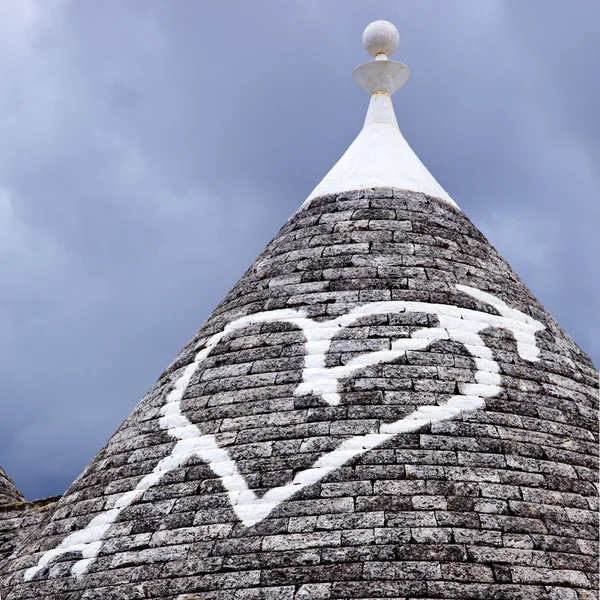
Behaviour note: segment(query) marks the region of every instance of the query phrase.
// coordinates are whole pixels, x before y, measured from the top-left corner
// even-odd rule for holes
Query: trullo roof
[[[597,597],[597,375],[588,357],[576,346],[418,160],[398,130],[389,96],[408,78],[405,65],[388,60],[398,34],[388,22],[376,22],[365,31],[365,45],[376,59],[357,68],[354,78],[372,95],[367,121],[357,140],[297,213],[285,225],[37,529],[23,538],[17,550],[0,567],[1,599],[107,600],[112,599],[302,600],[366,598],[520,600],[591,600]]]
[[[12,503],[16,501],[22,501],[23,497],[16,487],[14,483],[2,468],[0,466],[0,504]]]

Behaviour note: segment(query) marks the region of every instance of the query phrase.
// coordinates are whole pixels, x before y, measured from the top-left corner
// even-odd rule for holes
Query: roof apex
[[[363,35],[364,48],[376,59],[360,65],[353,71],[353,78],[371,97],[366,119],[362,130],[343,156],[316,187],[304,203],[303,208],[314,198],[324,195],[378,187],[393,188],[422,193],[442,199],[457,207],[457,205],[429,172],[407,143],[399,129],[392,102],[391,97],[410,77],[410,69],[401,62],[387,60],[388,56],[394,51],[398,43],[398,32],[392,24],[386,21],[376,21],[367,27]]]

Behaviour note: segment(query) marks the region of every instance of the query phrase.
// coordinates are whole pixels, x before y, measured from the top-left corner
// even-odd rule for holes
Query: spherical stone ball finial
[[[367,26],[363,34],[363,44],[367,52],[371,55],[375,57],[379,54],[384,54],[389,57],[397,48],[399,41],[399,33],[395,26],[390,22],[383,20],[379,20],[371,23]]]

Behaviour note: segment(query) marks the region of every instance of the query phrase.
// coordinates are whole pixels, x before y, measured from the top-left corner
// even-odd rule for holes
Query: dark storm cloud
[[[593,64],[599,45],[594,27],[600,12],[591,1],[568,11],[564,2],[395,2],[116,2],[90,3],[14,0],[0,6],[0,266],[3,275],[0,302],[1,363],[3,417],[0,426],[0,462],[29,498],[63,492],[261,250],[348,146],[361,127],[368,98],[350,79],[353,66],[368,59],[359,42],[366,23],[382,17],[396,22],[402,38],[396,58],[410,65],[414,78],[394,99],[401,128],[425,164],[578,343],[599,361],[597,259],[599,132],[596,110],[600,94]]]

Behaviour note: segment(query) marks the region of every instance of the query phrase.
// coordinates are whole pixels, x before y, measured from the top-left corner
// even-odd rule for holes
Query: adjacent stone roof
[[[4,470],[0,466],[0,504],[7,503],[11,503],[15,501],[22,501],[23,497],[16,487],[13,481],[8,476]]]
[[[2,600],[36,598],[87,599],[171,598],[236,599],[399,598],[589,600],[597,597],[597,375],[588,357],[568,337],[465,215],[446,201],[388,188],[316,198],[283,228],[57,505],[55,510],[4,566],[0,577]]]

